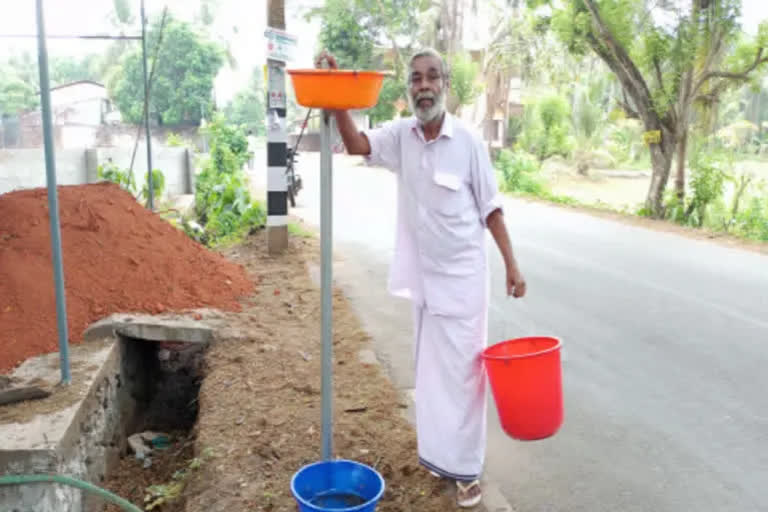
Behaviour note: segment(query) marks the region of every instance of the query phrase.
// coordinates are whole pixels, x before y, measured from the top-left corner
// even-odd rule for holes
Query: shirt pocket
[[[427,206],[441,214],[449,216],[456,216],[466,212],[468,207],[467,194],[467,188],[458,175],[451,172],[441,171],[435,171],[433,175],[430,190],[430,202]]]

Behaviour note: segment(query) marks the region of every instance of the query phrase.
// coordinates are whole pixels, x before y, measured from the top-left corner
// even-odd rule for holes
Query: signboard
[[[268,100],[268,108],[273,109],[282,109],[287,108],[285,77],[285,70],[283,64],[273,62],[269,62],[267,88]]]
[[[646,145],[657,144],[661,142],[661,130],[655,130],[653,131],[647,131],[643,133],[643,139]]]
[[[267,40],[267,58],[270,59],[285,62],[293,60],[298,41],[297,37],[279,29],[267,28],[265,31],[265,36]]]

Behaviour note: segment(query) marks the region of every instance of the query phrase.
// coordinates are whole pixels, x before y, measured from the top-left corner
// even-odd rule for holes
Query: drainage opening
[[[184,504],[176,495],[194,460],[194,439],[192,433],[198,414],[198,395],[203,376],[203,358],[207,344],[172,341],[156,341],[120,335],[121,365],[121,386],[120,405],[123,410],[124,425],[127,442],[121,458],[106,480],[104,487],[139,506],[147,506],[156,501],[164,512],[175,512],[183,510]],[[119,508],[109,504],[104,510],[118,512]]]

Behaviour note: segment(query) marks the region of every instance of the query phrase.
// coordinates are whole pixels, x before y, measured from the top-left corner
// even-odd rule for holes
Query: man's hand
[[[507,267],[506,286],[508,296],[512,296],[515,298],[521,298],[525,295],[527,286],[523,276],[519,270],[516,264],[508,268]]]
[[[327,52],[327,50],[323,50],[315,59],[315,68],[322,68],[322,63],[324,59],[327,62],[330,69],[338,69],[337,61],[333,55]]]
[[[361,155],[366,156],[371,154],[371,147],[368,138],[359,131],[349,113],[344,110],[335,110],[330,112],[334,114],[338,131],[342,138],[345,147],[348,154],[353,155]],[[323,68],[323,61],[327,62],[328,68],[334,70],[338,69],[337,61],[333,55],[324,50],[315,59],[315,67],[319,69]]]

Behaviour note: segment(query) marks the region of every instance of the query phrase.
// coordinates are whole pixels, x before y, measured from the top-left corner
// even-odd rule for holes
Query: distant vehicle
[[[295,148],[289,148],[287,149],[286,182],[288,195],[291,207],[295,207],[295,197],[302,188],[302,180],[300,175],[295,172],[294,165],[297,155]],[[298,141],[296,146],[298,148]]]
[[[300,175],[295,170],[295,163],[297,159],[298,153],[297,151],[305,129],[306,129],[312,110],[311,109],[307,112],[307,116],[301,126],[301,130],[294,147],[287,150],[286,173],[286,182],[288,197],[291,207],[295,207],[295,197],[302,188],[302,180]]]

